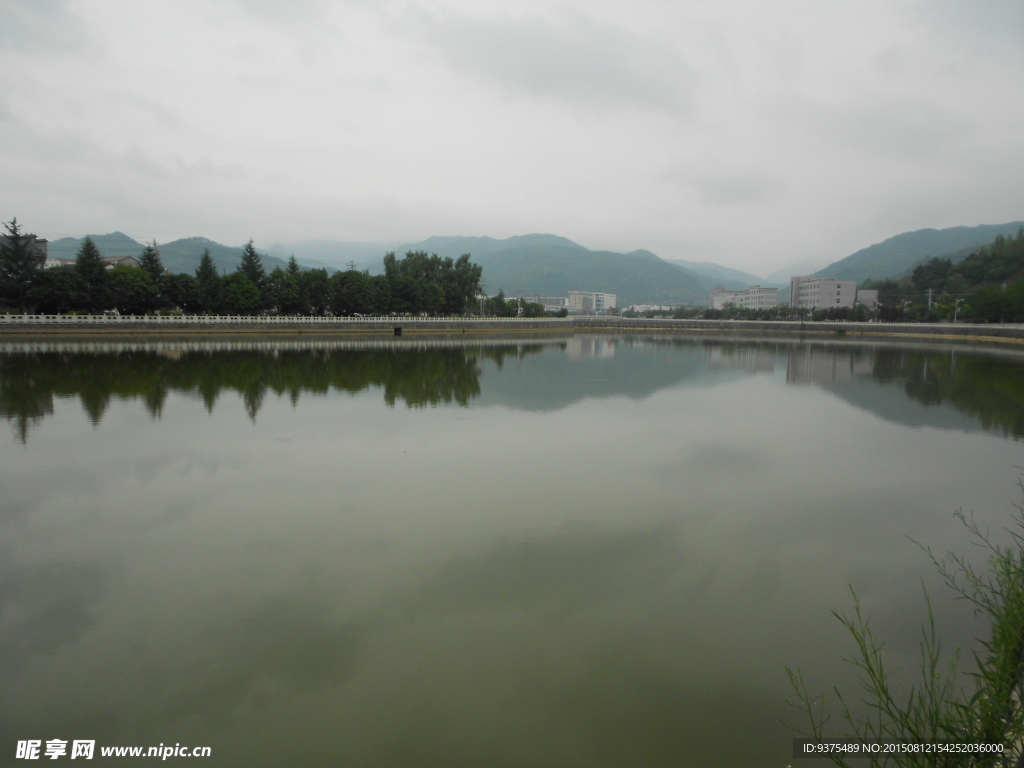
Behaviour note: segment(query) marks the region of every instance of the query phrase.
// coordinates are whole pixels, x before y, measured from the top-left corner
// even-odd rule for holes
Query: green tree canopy
[[[89,298],[88,287],[75,267],[71,266],[63,266],[43,270],[37,275],[28,293],[28,302],[38,312],[45,314],[60,314],[79,310],[87,305]]]
[[[187,313],[199,311],[214,310],[216,306],[204,304],[204,300],[201,295],[200,287],[197,279],[186,273],[165,275],[162,288],[163,296],[166,304]]]
[[[253,240],[250,239],[243,249],[241,260],[237,271],[246,276],[252,285],[254,286],[262,293],[265,287],[266,279],[266,273],[262,263],[262,259],[255,249]]]
[[[309,269],[299,273],[298,278],[300,293],[300,301],[306,312],[318,316],[322,315],[329,309],[330,301],[330,288],[328,275],[325,269]]]
[[[469,254],[463,254],[456,261],[448,257],[442,259],[436,254],[428,254],[424,251],[408,251],[402,260],[398,260],[393,251],[384,256],[384,272],[392,287],[393,310],[400,311],[460,314],[466,311],[466,307],[474,301],[482,274],[482,266],[471,263]],[[414,291],[405,280],[417,283],[420,289]],[[437,286],[432,289],[425,286]]]
[[[111,299],[109,291],[107,270],[100,253],[91,237],[85,237],[76,255],[75,270],[87,288],[86,300],[80,308],[95,313],[111,308]]]
[[[145,269],[123,265],[119,265],[109,270],[108,276],[110,293],[114,308],[123,314],[138,315],[144,315],[156,309],[159,296],[157,288],[150,275]]]
[[[220,300],[221,279],[208,249],[204,249],[199,265],[195,271],[195,281],[196,285],[198,309],[204,312],[212,312],[219,306]]]
[[[43,264],[42,252],[35,247],[36,235],[23,233],[15,217],[10,221],[3,224],[8,233],[0,238],[0,303],[26,310],[28,306],[28,296],[34,280],[42,270]]]
[[[154,286],[159,287],[164,276],[165,270],[155,240],[151,243],[146,245],[144,250],[139,259],[140,267],[147,272],[151,279]]]
[[[260,308],[262,299],[261,293],[243,272],[237,271],[223,278],[221,297],[223,309],[230,314],[251,314]]]
[[[267,281],[270,304],[282,314],[290,315],[301,314],[302,305],[298,279],[293,275],[277,266],[269,276]]]

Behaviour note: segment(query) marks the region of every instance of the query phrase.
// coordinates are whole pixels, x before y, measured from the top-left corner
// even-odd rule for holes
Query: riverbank
[[[537,319],[503,318],[432,318],[416,317],[338,318],[332,317],[80,316],[0,315],[0,338],[7,340],[51,338],[170,337],[195,337],[256,336],[277,338],[319,336],[401,336],[411,334],[449,335],[490,334],[539,335],[585,333],[646,333],[731,335],[739,333],[769,336],[805,336],[813,338],[894,339],[975,342],[1001,344],[1024,344],[1024,325],[904,324],[877,323],[644,319],[581,316]]]

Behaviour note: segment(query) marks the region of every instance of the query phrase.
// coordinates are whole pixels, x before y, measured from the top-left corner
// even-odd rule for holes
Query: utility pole
[[[928,308],[930,311],[932,304],[932,288],[928,288]]]

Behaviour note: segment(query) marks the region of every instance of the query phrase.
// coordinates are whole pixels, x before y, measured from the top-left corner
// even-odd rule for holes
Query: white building
[[[851,308],[855,305],[857,298],[856,282],[852,280],[840,280],[835,278],[806,276],[793,276],[791,282],[790,304],[795,307],[812,309],[817,308],[836,308],[847,307]]]
[[[570,312],[582,314],[603,314],[616,307],[616,295],[614,294],[573,290],[569,290],[568,308]]]
[[[569,305],[569,300],[565,297],[540,296],[538,295],[529,299],[529,300],[543,305],[545,312],[557,312],[563,309],[568,309]]]
[[[714,309],[723,309],[726,303],[731,303],[741,308],[760,309],[767,309],[778,305],[778,288],[770,288],[754,285],[742,291],[728,291],[719,286],[710,291],[710,306]]]

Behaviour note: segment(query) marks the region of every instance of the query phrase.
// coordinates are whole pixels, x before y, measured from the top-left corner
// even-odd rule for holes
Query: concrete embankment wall
[[[763,321],[695,320],[677,320],[577,317],[573,325],[576,332],[661,333],[705,334],[718,336],[738,333],[764,335],[805,336],[809,338],[825,338],[841,336],[853,339],[880,339],[884,338],[924,340],[977,341],[1000,343],[1024,344],[1024,324],[987,324],[983,325],[949,324]]]
[[[894,339],[1024,344],[1024,325],[910,324],[879,323],[638,319],[611,317],[579,317],[535,319],[432,318],[412,317],[344,318],[162,316],[157,317],[110,316],[0,315],[0,336],[9,340],[28,337],[59,336],[63,338],[89,336],[219,336],[234,335],[274,337],[317,335],[373,336],[377,337],[416,334],[448,335],[495,334],[536,335],[586,333],[664,333],[723,336],[742,333],[769,336],[824,338],[842,336],[852,339]]]

